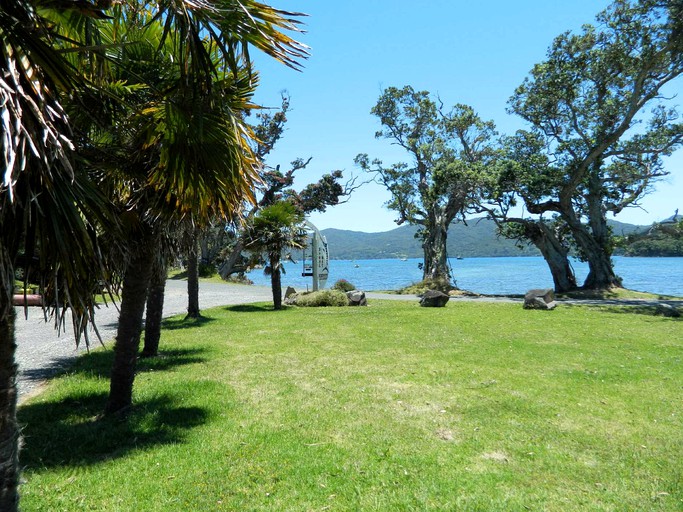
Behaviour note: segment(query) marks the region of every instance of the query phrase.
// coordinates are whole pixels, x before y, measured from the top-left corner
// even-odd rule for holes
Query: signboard
[[[320,288],[324,287],[329,274],[329,258],[328,245],[325,237],[321,235],[318,229],[311,223],[305,219],[304,224],[311,235],[311,264],[308,265],[304,256],[304,267],[303,276],[310,276],[314,279],[312,288],[315,292]]]

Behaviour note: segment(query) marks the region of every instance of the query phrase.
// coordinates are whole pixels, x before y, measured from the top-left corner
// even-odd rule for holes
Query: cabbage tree
[[[305,247],[307,235],[302,228],[304,217],[303,213],[294,205],[287,201],[279,201],[259,210],[249,223],[242,236],[244,248],[256,255],[258,260],[262,259],[266,262],[265,273],[271,277],[271,285],[275,310],[282,310],[282,294],[281,275],[284,271],[282,259],[283,252],[287,249],[297,249]]]

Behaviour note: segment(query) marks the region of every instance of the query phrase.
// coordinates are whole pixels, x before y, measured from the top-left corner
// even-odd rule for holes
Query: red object
[[[28,295],[20,294],[14,294],[13,297],[13,306],[43,306],[43,300],[42,295],[34,294],[26,294]]]

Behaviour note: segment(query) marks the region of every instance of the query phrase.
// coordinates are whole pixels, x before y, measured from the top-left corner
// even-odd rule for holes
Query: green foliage
[[[242,236],[244,248],[251,252],[256,262],[265,262],[264,273],[270,275],[273,294],[273,303],[276,310],[281,309],[282,302],[281,283],[281,273],[285,271],[282,262],[282,254],[285,249],[305,247],[307,235],[302,228],[303,214],[297,207],[288,201],[278,201],[258,211],[255,216],[251,217]]]
[[[351,283],[345,279],[338,279],[330,289],[342,291],[343,292],[348,292],[356,289],[356,287]]]
[[[279,164],[275,168],[264,166],[261,175],[263,184],[260,188],[262,196],[258,204],[259,209],[279,201],[286,200],[297,206],[303,213],[324,212],[327,207],[338,204],[341,197],[349,195],[351,191],[347,186],[343,186],[337,181],[343,178],[343,172],[338,170],[326,174],[317,182],[306,185],[299,193],[293,187],[296,172],[307,167],[311,159],[298,158],[291,162],[289,170],[282,172]],[[255,152],[261,161],[265,161],[283,135],[290,104],[290,97],[283,92],[281,109],[273,113],[262,111],[256,113],[258,121],[253,127],[257,142]]]
[[[626,256],[647,256],[670,257],[678,257],[683,256],[683,221],[676,224],[655,224],[648,231],[634,234],[628,236],[620,237],[617,244],[619,250]]]
[[[248,510],[253,512],[317,510],[408,511],[480,510],[485,511],[680,511],[683,500],[683,418],[680,413],[682,321],[644,314],[644,309],[559,307],[551,315],[523,310],[519,304],[450,303],[444,308],[429,310],[411,302],[375,301],[369,308],[287,309],[274,322],[269,306],[253,305],[207,310],[202,321],[186,322],[180,316],[166,322],[162,357],[140,362],[136,404],[128,421],[103,421],[97,417],[108,389],[111,350],[98,350],[81,356],[76,366],[52,381],[44,393],[21,406],[19,419],[24,428],[22,508],[25,512],[95,510],[151,512]]]
[[[408,153],[410,163],[400,162],[387,167],[379,160],[370,160],[366,154],[359,154],[354,161],[365,171],[374,174],[379,182],[385,186],[392,196],[386,206],[399,214],[398,224],[406,223],[419,227],[418,234],[423,243],[424,253],[423,269],[425,278],[448,277],[449,273],[446,258],[447,231],[451,223],[476,204],[490,164],[495,155],[493,140],[496,135],[494,122],[482,120],[468,105],[457,104],[449,111],[444,111],[440,101],[432,99],[427,91],[415,91],[410,85],[402,88],[390,87],[384,91],[371,111],[381,121],[382,129],[376,133],[376,138],[384,138],[401,147]]]
[[[396,292],[399,294],[409,294],[420,295],[429,290],[435,290],[447,293],[452,290],[456,289],[449,280],[441,279],[427,279],[401,289]]]
[[[204,278],[210,278],[216,275],[217,271],[215,265],[211,264],[204,263],[200,263],[198,266],[199,277]]]
[[[321,290],[313,292],[298,294],[295,299],[294,304],[303,307],[337,307],[348,306],[348,299],[345,292],[335,289],[330,289],[326,290]]]
[[[280,270],[281,254],[285,248],[303,248],[307,236],[301,231],[301,225],[304,219],[303,214],[291,203],[287,201],[279,201],[262,209],[251,219],[242,236],[245,248],[258,255],[265,253],[267,257],[265,261],[269,264],[273,262]]]
[[[522,198],[528,213],[547,216],[555,214],[567,225],[578,253],[589,263],[590,271],[584,286],[597,289],[619,284],[610,259],[613,248],[612,237],[607,225],[607,213],[617,214],[627,207],[635,205],[666,173],[662,160],[683,144],[683,125],[671,97],[662,91],[683,74],[683,40],[680,28],[680,2],[656,2],[652,0],[615,0],[607,9],[599,14],[595,25],[584,25],[579,33],[566,32],[556,37],[548,51],[546,60],[536,65],[509,101],[510,111],[520,116],[530,124],[531,131],[519,131],[507,144],[508,154],[515,164],[511,166],[512,176],[506,177],[509,192]]]

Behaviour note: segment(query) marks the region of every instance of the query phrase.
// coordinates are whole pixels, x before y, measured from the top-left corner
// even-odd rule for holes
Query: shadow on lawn
[[[163,320],[161,325],[163,330],[175,330],[197,328],[215,321],[214,318],[203,316],[198,317],[200,318],[190,318],[186,317],[182,318],[178,317],[174,317]]]
[[[145,449],[154,446],[183,442],[189,429],[205,424],[209,415],[206,410],[196,407],[180,406],[172,396],[161,396],[154,399],[136,403],[127,418],[102,418],[98,416],[103,410],[108,395],[99,393],[80,396],[74,396],[58,401],[37,403],[22,406],[18,415],[20,423],[25,426],[23,430],[24,446],[22,450],[22,463],[31,468],[77,466],[96,463],[125,456],[132,451]]]
[[[274,310],[272,303],[266,303],[262,304],[245,304],[228,306],[224,310],[239,313],[269,312],[273,312]],[[281,312],[291,308],[283,305]]]
[[[636,314],[661,318],[666,318],[673,321],[681,321],[683,317],[665,317],[661,309],[656,306],[642,305],[644,306],[598,306],[599,311],[621,314]],[[680,309],[678,309],[678,310],[680,314]]]
[[[96,378],[110,378],[114,354],[112,350],[100,350],[82,354],[74,363],[70,359],[67,364],[57,359],[49,368],[23,372],[29,380],[40,380],[46,376],[67,374],[72,375],[76,374],[87,375]],[[138,359],[137,364],[137,371],[142,372],[151,370],[160,371],[180,366],[205,362],[206,358],[200,356],[205,351],[200,348],[166,350],[162,347],[158,357]]]

